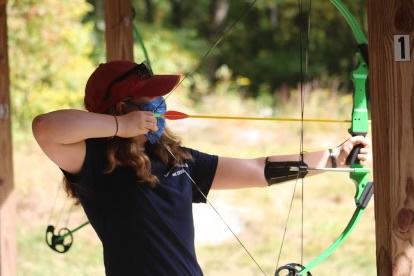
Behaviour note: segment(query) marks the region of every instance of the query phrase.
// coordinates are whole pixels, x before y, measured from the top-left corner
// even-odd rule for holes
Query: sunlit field
[[[289,263],[307,263],[316,257],[338,237],[350,219],[355,208],[354,200],[355,186],[347,173],[326,173],[297,182],[275,185],[269,188],[228,191],[212,191],[208,197],[211,204],[199,204],[194,207],[197,252],[199,261],[206,276],[243,275],[274,275],[276,267]],[[14,148],[15,183],[18,200],[17,224],[18,238],[18,256],[19,276],[104,275],[101,245],[91,227],[87,226],[75,233],[72,247],[66,254],[60,254],[49,249],[45,242],[45,231],[48,223],[55,224],[59,227],[75,228],[87,220],[80,207],[74,207],[68,219],[68,214],[71,204],[59,187],[62,181],[62,176],[58,168],[43,155],[28,131],[24,138],[15,139]],[[168,126],[181,137],[185,146],[218,155],[250,158],[275,154],[299,153],[301,128],[299,123],[189,119],[178,121],[169,121]],[[371,201],[361,221],[349,238],[334,254],[312,270],[312,275],[323,276],[376,275],[375,255],[374,202]],[[174,94],[167,102],[170,108],[193,114],[207,114],[259,116],[299,117],[298,101],[293,99],[281,110],[276,109],[274,113],[262,109],[260,105],[235,97],[219,96],[208,98],[196,108],[181,104]],[[347,124],[332,124],[310,123],[305,125],[303,142],[305,151],[310,151],[335,147],[349,137]],[[344,96],[334,101],[340,105],[333,104],[328,96],[315,96],[308,99],[305,108],[305,117],[349,119],[351,110],[350,96]],[[282,238],[286,230],[286,234],[281,250]]]

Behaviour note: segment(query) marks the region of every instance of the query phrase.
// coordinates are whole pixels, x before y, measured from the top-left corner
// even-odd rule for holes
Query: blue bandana
[[[166,103],[163,97],[160,97],[155,100],[140,105],[134,104],[130,102],[125,102],[139,108],[140,110],[145,111],[150,111],[155,113],[164,114],[166,111]],[[157,117],[156,120],[157,120],[157,124],[158,130],[155,132],[151,131],[146,134],[145,135],[150,143],[153,144],[159,141],[165,128],[165,118],[163,117]]]

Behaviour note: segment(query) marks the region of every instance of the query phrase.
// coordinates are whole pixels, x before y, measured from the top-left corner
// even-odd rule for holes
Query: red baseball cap
[[[159,97],[171,92],[178,83],[180,79],[180,75],[153,75],[151,69],[144,63],[138,64],[130,61],[122,60],[104,63],[99,65],[89,78],[86,85],[84,101],[85,107],[89,112],[103,113],[119,102],[129,97],[135,97],[139,96],[146,97]]]

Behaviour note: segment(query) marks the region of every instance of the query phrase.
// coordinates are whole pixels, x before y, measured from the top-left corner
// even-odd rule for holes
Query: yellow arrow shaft
[[[300,121],[306,122],[310,122],[331,123],[350,123],[351,121],[352,120],[348,120],[326,119],[308,119],[304,118],[303,120],[299,118],[276,118],[272,117],[268,118],[264,117],[256,117],[234,116],[227,116],[207,115],[187,115],[187,118],[209,119],[233,120],[251,120],[272,121],[285,121],[302,122]],[[168,117],[174,117],[174,115],[168,115]]]

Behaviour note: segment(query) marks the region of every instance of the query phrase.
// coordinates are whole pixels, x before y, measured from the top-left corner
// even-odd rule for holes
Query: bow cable
[[[267,275],[253,256],[237,235],[230,226],[225,220],[218,210],[215,207],[209,200],[202,190],[199,187],[195,181],[186,170],[182,170],[190,180],[192,183],[210,206],[220,219],[225,225],[245,251],[251,259],[256,265],[263,274],[263,275]],[[161,142],[162,144],[176,161],[179,162],[178,158],[174,155],[170,148],[165,143]]]
[[[298,0],[299,20],[299,57],[300,55],[299,63],[300,85],[300,124],[301,124],[300,131],[299,160],[303,163],[304,159],[304,129],[305,91],[304,85],[308,74],[309,48],[310,26],[311,0],[308,0],[308,5],[306,12],[304,10],[304,5],[302,0]],[[281,246],[280,245],[276,266],[276,270],[279,266],[280,260],[282,253],[292,209],[294,198],[295,198],[300,175],[299,171],[293,188],[292,195],[282,237]],[[300,246],[301,258],[301,265],[303,262],[303,256],[304,248],[303,244],[304,230],[304,208],[303,210],[304,202],[304,180],[302,177],[301,184],[301,191],[302,195],[301,200],[301,242]],[[303,26],[306,26],[307,33],[303,34]]]
[[[234,27],[245,15],[253,6],[257,0],[253,0],[248,6],[234,21],[223,33],[219,39],[215,42],[213,46],[210,47],[200,60],[197,66],[191,71],[186,73],[180,81],[169,94],[162,98],[164,102],[169,98],[176,89],[188,76],[193,75],[197,71],[198,71],[201,66],[206,58],[220,43],[229,33]],[[262,273],[263,275],[267,275],[259,264],[250,252],[237,235],[226,222],[219,212],[214,206],[207,198],[207,197],[202,191],[197,184],[186,171],[183,172],[188,176],[190,180],[206,201],[208,204],[217,215],[220,218],[236,239],[240,245]],[[178,162],[178,159],[173,153],[168,146],[164,142],[163,145],[173,158]],[[156,110],[163,103],[161,103],[153,110]]]

